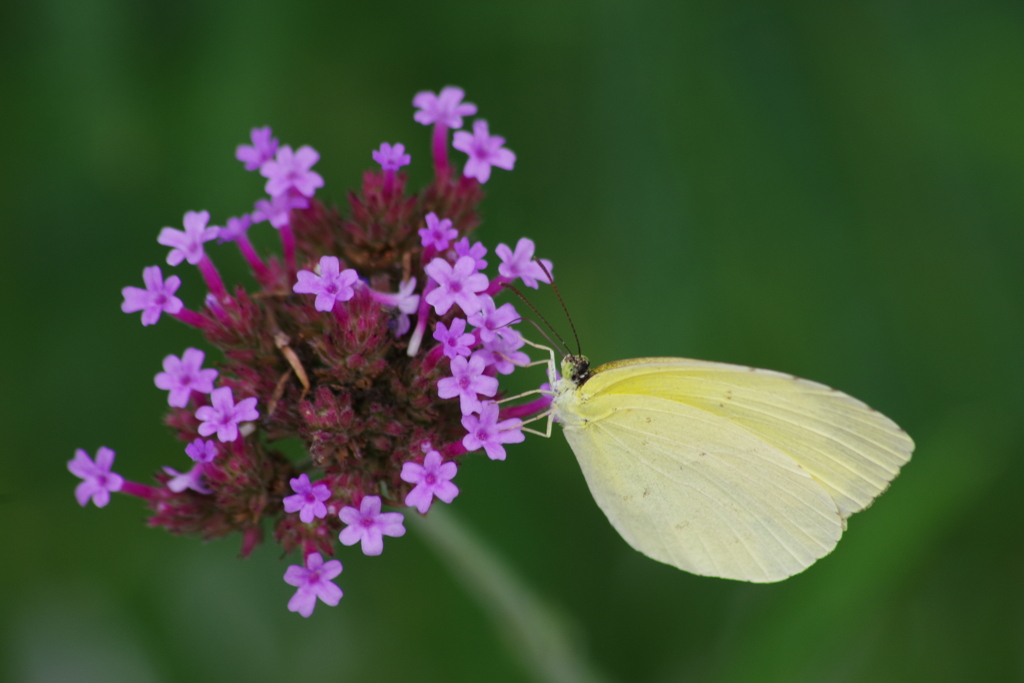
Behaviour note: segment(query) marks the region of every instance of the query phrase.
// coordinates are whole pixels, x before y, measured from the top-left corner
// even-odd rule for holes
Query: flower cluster
[[[384,143],[371,156],[381,169],[366,171],[360,192],[350,192],[348,212],[326,207],[314,197],[325,181],[312,169],[320,157],[312,147],[280,145],[269,127],[252,129],[251,144],[237,147],[236,159],[265,178],[266,197],[255,202],[253,211],[211,227],[208,211],[186,212],[182,229],[163,228],[156,241],[170,249],[165,262],[173,268],[185,262],[197,267],[208,291],[201,310],[189,310],[175,294],[183,281],[154,265],[143,269],[144,288],[125,287],[123,312],[141,312],[143,325],[155,325],[164,313],[200,331],[222,359],[205,369],[206,353],[194,347],[166,357],[154,385],[168,393],[166,422],[181,442],[191,465],[184,473],[167,466],[155,474],[156,486],[128,481],[111,471],[115,452],[101,446],[94,461],[81,449],[67,467],[82,480],[75,492],[79,503],[105,506],[115,491],[144,498],[153,512],[149,524],[209,539],[240,532],[243,556],[251,553],[269,528],[286,552],[299,551],[304,563],[288,567],[284,580],[298,589],[287,608],[309,617],[318,599],[335,606],[343,594],[332,581],[343,570],[340,561],[322,559],[335,553],[334,538],[347,547],[358,543],[366,555],[381,554],[385,538],[404,535],[403,513],[383,508],[408,506],[426,514],[435,499],[450,504],[460,491],[452,481],[465,454],[482,449],[491,460],[505,459],[505,444],[523,441],[523,418],[543,414],[551,400],[545,396],[522,406],[500,406],[499,378],[528,363],[515,306],[494,299],[516,280],[533,289],[551,280],[552,263],[536,259],[531,239],[496,246],[497,276],[486,275],[488,248],[469,237],[479,223],[477,209],[493,167],[512,170],[516,157],[481,119],[474,122],[472,133],[458,130],[477,110],[458,88],[446,87],[440,93],[420,92],[413,100],[416,122],[433,126],[433,182],[417,193],[408,194],[402,168],[412,162],[403,145]],[[235,244],[255,276],[259,291],[226,286],[206,249],[213,242]],[[281,236],[281,256],[260,254],[247,237],[249,228],[267,221]],[[299,460],[287,457],[276,444],[287,438],[301,439],[309,456]],[[454,171],[448,157],[449,129],[455,130],[452,147],[469,155],[461,174]]]

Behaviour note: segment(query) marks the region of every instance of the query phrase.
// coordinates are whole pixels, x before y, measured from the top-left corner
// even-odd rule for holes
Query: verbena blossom
[[[472,347],[478,342],[474,334],[465,333],[466,325],[466,320],[459,318],[453,318],[450,327],[446,327],[441,321],[437,323],[433,335],[434,339],[440,342],[444,355],[451,359],[461,356],[469,356],[472,352]]]
[[[187,405],[192,391],[208,394],[214,390],[213,383],[218,374],[217,370],[212,368],[202,369],[202,365],[205,358],[204,352],[194,348],[187,348],[180,358],[172,354],[165,357],[163,361],[164,372],[158,373],[154,379],[155,385],[162,390],[169,391],[168,405],[181,408]]]
[[[483,448],[490,460],[504,460],[507,455],[503,444],[524,442],[525,437],[521,430],[523,422],[517,418],[512,418],[499,422],[499,406],[493,402],[484,403],[479,415],[471,414],[464,415],[461,421],[467,432],[463,440],[463,444],[467,451],[473,451]]]
[[[183,304],[174,294],[180,286],[181,282],[179,276],[173,275],[164,280],[159,266],[150,266],[143,269],[143,279],[146,289],[129,286],[122,289],[124,299],[120,309],[127,314],[143,310],[142,319],[143,326],[153,325],[158,321],[162,313],[177,314],[183,309]]]
[[[475,266],[477,270],[483,270],[487,268],[488,263],[483,257],[487,255],[488,250],[482,243],[478,242],[470,244],[469,237],[464,237],[453,245],[456,253],[458,257],[469,256],[475,259]]]
[[[303,473],[296,478],[290,479],[290,485],[295,494],[284,498],[283,503],[285,512],[290,513],[299,512],[300,521],[307,524],[313,522],[314,518],[323,519],[327,514],[327,508],[325,502],[331,498],[331,491],[327,485],[320,483],[312,485],[307,474]]]
[[[437,251],[443,251],[449,248],[450,242],[458,236],[458,231],[452,228],[452,221],[448,219],[439,219],[435,213],[431,212],[426,215],[426,227],[419,230],[418,233],[421,238],[421,242],[424,247],[431,247]]]
[[[418,110],[414,115],[414,120],[425,125],[440,124],[452,129],[461,128],[463,124],[462,117],[475,115],[477,111],[477,105],[463,101],[465,94],[461,88],[450,86],[442,89],[438,96],[429,91],[418,92],[413,99],[413,104]]]
[[[411,156],[405,153],[405,148],[403,144],[399,143],[392,145],[388,143],[382,143],[379,149],[372,152],[372,157],[374,161],[381,165],[383,171],[397,171],[403,166],[411,164]]]
[[[202,259],[204,255],[203,243],[215,239],[221,230],[216,227],[207,227],[210,217],[209,211],[194,212],[189,210],[184,216],[183,222],[185,230],[183,231],[168,227],[163,228],[157,239],[158,243],[162,245],[172,247],[166,260],[169,265],[177,266],[184,260],[193,265],[197,265]]]
[[[278,149],[275,159],[264,163],[260,168],[260,174],[269,179],[264,187],[267,194],[273,196],[281,195],[293,189],[300,194],[308,198],[314,196],[315,190],[325,185],[322,177],[311,169],[319,160],[319,154],[311,147],[306,145],[293,152],[291,146],[285,145]]]
[[[464,176],[475,178],[481,183],[485,183],[489,179],[492,166],[508,170],[513,170],[516,157],[512,151],[503,147],[505,140],[502,136],[490,136],[487,122],[483,120],[475,120],[472,134],[464,131],[459,131],[455,133],[452,146],[456,149],[466,153],[469,157],[464,168]]]
[[[212,462],[220,452],[214,440],[205,440],[201,438],[197,438],[186,446],[185,451],[188,456],[194,461],[198,463],[205,463]]]
[[[346,193],[347,207],[329,207],[312,197],[324,180],[311,169],[320,156],[310,146],[279,146],[268,127],[251,131],[252,145],[241,145],[235,155],[251,170],[260,169],[269,195],[216,228],[205,214],[190,214],[183,230],[164,233],[176,263],[193,262],[209,292],[189,291],[202,306],[190,311],[175,295],[182,281],[176,274],[165,279],[158,265],[143,270],[145,288],[125,287],[122,311],[141,312],[143,325],[152,325],[165,313],[200,332],[209,353],[190,347],[179,357],[169,355],[155,383],[169,394],[165,422],[183,446],[191,469],[159,468],[152,486],[126,480],[110,471],[114,451],[100,449],[95,463],[81,450],[68,467],[82,479],[75,493],[80,503],[106,504],[112,490],[144,500],[150,511],[149,525],[210,540],[237,532],[243,557],[270,538],[303,561],[288,569],[288,581],[298,589],[288,607],[308,617],[318,598],[335,605],[342,593],[330,580],[341,570],[340,562],[324,559],[359,543],[366,554],[380,554],[384,537],[404,534],[403,514],[383,507],[427,510],[435,498],[450,503],[458,492],[452,478],[471,450],[483,449],[490,458],[504,457],[506,444],[522,440],[522,420],[543,418],[551,403],[550,389],[525,403],[498,406],[504,376],[529,363],[514,306],[502,302],[503,286],[518,278],[531,287],[547,280],[534,258],[534,242],[521,240],[514,251],[502,245],[488,274],[487,246],[473,239],[483,195],[479,177],[454,173],[448,163],[449,131],[477,112],[458,89],[446,88],[439,94],[418,94],[416,120],[432,126],[433,179],[420,190],[406,188],[408,176],[395,172],[411,160],[398,144],[376,150],[377,165],[363,175],[361,187]],[[237,248],[254,277],[255,286],[225,285],[212,261]],[[263,230],[270,221],[281,247],[270,251],[255,248],[248,232]],[[279,445],[286,440],[302,442],[308,458],[291,459]],[[479,158],[492,165],[491,150]]]
[[[256,409],[257,398],[253,397],[244,399],[236,404],[230,387],[222,387],[213,390],[210,396],[211,405],[201,407],[196,410],[195,416],[201,423],[198,427],[198,433],[203,436],[209,436],[216,433],[218,438],[222,442],[229,442],[234,441],[239,437],[238,425],[243,422],[255,420],[259,417],[259,413]]]
[[[477,272],[474,259],[470,257],[460,257],[453,266],[443,259],[435,258],[425,268],[426,274],[430,276],[438,286],[426,294],[426,303],[433,306],[438,315],[444,315],[454,305],[458,305],[466,315],[474,313],[482,307],[478,295],[490,286],[486,275]]]
[[[239,145],[236,149],[236,158],[245,164],[245,170],[252,171],[259,169],[263,164],[273,159],[278,147],[278,140],[272,137],[271,126],[266,126],[262,128],[253,128],[250,133],[252,145]]]
[[[548,259],[540,259],[540,264],[534,258],[535,245],[533,241],[527,238],[521,238],[517,243],[514,253],[506,244],[499,244],[494,251],[503,262],[499,265],[499,273],[503,276],[510,279],[520,278],[526,286],[536,289],[539,287],[538,282],[550,284],[549,277],[552,273],[553,265]]]
[[[320,553],[312,552],[305,558],[305,566],[293,565],[289,566],[284,576],[285,583],[299,588],[288,603],[288,610],[308,618],[314,610],[318,598],[329,606],[336,606],[343,596],[343,591],[331,581],[342,572],[342,563],[337,560],[324,561]]]
[[[123,483],[123,478],[119,475],[110,471],[115,457],[115,452],[108,447],[100,447],[97,451],[95,463],[83,449],[77,449],[74,458],[66,464],[70,472],[83,480],[76,488],[75,493],[76,499],[81,506],[86,506],[90,499],[96,506],[101,508],[106,506],[110,499],[110,492],[115,492],[121,490]]]
[[[339,513],[339,518],[348,526],[340,532],[339,539],[343,545],[350,546],[360,542],[364,554],[370,556],[380,555],[383,549],[383,536],[399,537],[405,534],[402,514],[397,512],[381,512],[381,497],[373,495],[363,497],[359,510],[351,506],[344,506]]]
[[[309,208],[309,200],[302,195],[282,194],[273,197],[269,200],[265,199],[257,200],[254,207],[255,209],[251,215],[252,223],[257,224],[268,220],[274,228],[280,229],[289,224],[292,210]]]
[[[228,217],[225,227],[219,227],[217,234],[217,240],[219,244],[234,241],[247,234],[248,230],[253,224],[252,215],[246,214],[240,217]]]
[[[482,357],[475,354],[468,359],[460,356],[451,359],[451,368],[452,376],[441,379],[438,383],[438,395],[442,398],[459,398],[462,413],[467,414],[479,411],[481,404],[478,395],[493,397],[498,390],[498,379],[483,374],[486,364]]]
[[[442,462],[441,453],[430,449],[426,454],[422,465],[415,462],[407,462],[402,465],[401,479],[406,482],[415,484],[414,488],[407,494],[404,501],[407,506],[414,507],[422,514],[426,514],[435,496],[446,503],[451,503],[460,491],[450,480],[457,474],[457,466],[454,461]]]
[[[529,363],[529,356],[523,352],[519,351],[525,344],[520,334],[516,331],[506,327],[501,334],[482,344],[482,348],[473,353],[484,359],[487,366],[493,366],[498,373],[505,375],[511,374],[516,368]]]
[[[189,471],[182,473],[170,467],[163,467],[164,472],[171,477],[167,482],[167,488],[173,492],[180,493],[188,489],[195,491],[201,494],[209,494],[213,492],[205,485],[203,478],[203,470],[201,464],[196,464]]]
[[[325,256],[320,259],[319,274],[304,270],[297,272],[298,281],[292,288],[295,293],[316,294],[315,307],[318,311],[331,311],[336,302],[345,302],[352,298],[354,294],[353,286],[358,279],[358,273],[352,269],[340,270],[340,263],[338,258],[331,256]]]
[[[480,341],[486,344],[492,341],[504,331],[511,331],[511,325],[519,321],[520,317],[511,303],[505,303],[497,308],[491,296],[481,295],[479,299],[481,303],[481,309],[468,317],[468,322],[477,328]]]

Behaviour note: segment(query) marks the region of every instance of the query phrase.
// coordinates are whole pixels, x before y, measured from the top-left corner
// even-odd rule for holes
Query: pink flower
[[[541,259],[542,267],[534,259],[535,246],[533,241],[527,238],[521,238],[517,243],[515,253],[505,244],[499,244],[495,250],[502,262],[499,266],[499,273],[503,276],[514,279],[520,277],[525,285],[535,289],[539,288],[538,281],[550,284],[548,274],[552,274],[553,265],[548,259]],[[547,274],[543,271],[547,268]]]
[[[487,123],[483,120],[475,120],[472,134],[464,131],[459,131],[454,134],[452,145],[455,149],[468,153],[469,157],[464,168],[464,176],[476,178],[480,183],[484,183],[489,179],[492,165],[507,170],[513,170],[516,157],[513,152],[503,147],[505,139],[499,136],[490,136]]]
[[[442,458],[439,452],[432,450],[427,453],[423,465],[413,462],[405,462],[400,476],[402,480],[416,485],[407,495],[404,502],[408,506],[415,507],[422,515],[427,512],[435,496],[446,503],[450,503],[459,493],[458,488],[450,480],[457,474],[457,464],[452,461],[442,463]]]
[[[324,312],[331,311],[337,301],[345,302],[351,299],[354,295],[353,285],[358,281],[358,273],[352,269],[340,270],[340,262],[337,257],[329,256],[323,256],[320,260],[319,267],[320,275],[310,271],[302,270],[297,273],[297,282],[293,287],[294,293],[316,294],[315,306],[316,310]]]
[[[481,408],[481,403],[477,395],[492,397],[496,394],[498,387],[498,379],[483,374],[485,367],[485,360],[478,355],[474,355],[469,359],[459,356],[451,360],[452,377],[444,378],[438,381],[438,395],[443,399],[459,397],[461,409],[463,415],[478,412]]]
[[[487,343],[493,341],[495,337],[511,331],[509,326],[520,321],[520,317],[511,303],[505,303],[500,308],[496,308],[493,299],[485,294],[479,297],[482,305],[481,310],[469,316],[468,322],[476,327],[482,342]]]
[[[101,447],[97,450],[95,463],[83,449],[76,449],[74,458],[66,464],[72,474],[84,480],[76,487],[75,495],[78,502],[82,507],[86,506],[90,499],[96,506],[101,508],[106,506],[110,499],[110,492],[115,492],[121,490],[123,483],[123,478],[119,475],[110,471],[115,457],[115,451],[106,447]]]
[[[285,583],[299,588],[288,603],[288,611],[298,612],[302,616],[308,618],[314,610],[317,598],[329,606],[337,606],[344,593],[332,580],[342,572],[342,563],[337,560],[324,561],[319,553],[314,552],[306,556],[305,567],[297,565],[289,566],[284,576]]]
[[[487,276],[477,272],[474,259],[468,256],[459,258],[454,267],[442,258],[435,258],[425,268],[425,272],[440,285],[425,296],[426,303],[432,305],[438,315],[444,315],[452,306],[458,304],[465,314],[475,313],[481,305],[477,294],[486,290],[489,284]]]
[[[173,477],[167,482],[167,486],[172,492],[181,493],[187,489],[191,489],[199,493],[208,494],[213,492],[203,483],[203,469],[201,463],[196,463],[189,472],[181,473],[170,467],[163,467],[164,472]]]
[[[218,454],[218,448],[215,441],[211,440],[206,440],[198,438],[186,446],[185,451],[188,456],[194,461],[198,463],[205,463],[212,462]]]
[[[181,281],[178,276],[169,276],[165,282],[159,266],[144,267],[143,279],[146,286],[145,290],[131,286],[121,289],[124,300],[121,306],[122,312],[129,313],[143,311],[142,318],[143,327],[154,324],[159,320],[162,311],[174,315],[181,311],[183,307],[181,300],[174,296],[175,291],[179,288]]]
[[[483,259],[488,250],[481,242],[474,243],[470,247],[470,242],[468,237],[464,237],[453,246],[458,257],[470,256],[476,260],[475,266],[477,270],[484,270],[487,266],[487,261]]]
[[[403,144],[399,143],[392,145],[386,142],[381,144],[380,149],[372,151],[372,156],[373,160],[381,165],[383,171],[398,171],[402,166],[411,164],[411,156],[405,153],[405,148]]]
[[[222,244],[228,242],[237,240],[241,236],[246,235],[253,222],[251,214],[246,214],[240,217],[228,217],[226,227],[219,227],[217,235],[218,244]]]
[[[444,355],[451,359],[461,356],[469,356],[471,352],[471,347],[477,343],[474,334],[465,333],[466,321],[461,318],[454,318],[449,329],[441,321],[436,324],[433,338],[442,344],[442,348]]]
[[[328,510],[323,502],[329,500],[331,493],[330,489],[323,483],[312,485],[306,473],[302,473],[298,478],[290,479],[290,484],[296,495],[287,496],[283,499],[284,509],[287,513],[299,512],[300,521],[309,525],[315,518],[325,518]]]
[[[177,230],[169,227],[162,228],[157,240],[159,244],[172,247],[166,260],[169,265],[175,266],[186,260],[193,265],[197,265],[202,259],[204,255],[203,243],[215,239],[220,232],[220,228],[207,226],[210,216],[208,211],[197,212],[189,211],[184,216],[184,231]]]
[[[192,391],[207,394],[213,391],[213,383],[219,372],[213,368],[205,369],[201,368],[205,355],[203,351],[193,348],[189,348],[184,351],[182,358],[172,355],[166,356],[163,361],[164,372],[158,373],[154,379],[155,385],[160,389],[169,391],[168,402],[170,406],[182,408],[187,405]]]
[[[493,365],[500,374],[509,375],[517,368],[530,362],[530,357],[525,353],[517,350],[526,344],[519,333],[507,327],[500,335],[483,344],[483,348],[474,353],[483,359],[488,367]]]
[[[278,140],[272,137],[271,126],[266,126],[262,128],[252,128],[251,133],[252,146],[240,145],[236,148],[236,158],[245,164],[245,170],[250,171],[255,170],[274,157],[278,147]]]
[[[232,442],[238,438],[238,423],[256,420],[259,416],[259,412],[255,408],[258,399],[254,397],[247,398],[235,404],[231,388],[226,386],[213,390],[210,396],[211,405],[201,407],[196,410],[195,417],[202,422],[198,427],[199,434],[205,437],[216,433],[220,442]]]
[[[476,115],[477,109],[475,104],[462,102],[465,94],[461,88],[449,86],[442,89],[439,96],[429,91],[423,91],[416,94],[413,100],[413,106],[419,109],[414,115],[414,120],[424,125],[440,124],[453,129],[461,128],[463,124],[462,117]]]
[[[448,219],[439,219],[434,212],[430,212],[425,216],[427,227],[418,230],[418,233],[421,237],[421,246],[428,247],[432,246],[438,251],[443,251],[449,248],[449,242],[458,236],[458,231],[452,228],[452,221]]]
[[[309,169],[319,161],[319,155],[312,147],[305,145],[293,152],[290,146],[284,145],[278,149],[276,158],[263,164],[260,168],[260,173],[268,179],[264,190],[271,196],[282,195],[292,188],[306,197],[312,197],[317,188],[323,187],[324,183],[321,175]]]
[[[405,534],[402,514],[397,512],[382,513],[380,496],[364,496],[358,510],[351,506],[344,506],[339,513],[339,518],[348,525],[339,535],[339,540],[347,547],[361,541],[361,548],[365,555],[371,556],[380,555],[383,548],[383,535],[399,537]]]
[[[490,459],[495,460],[504,460],[506,456],[505,450],[502,444],[523,442],[525,438],[521,430],[522,422],[519,418],[512,418],[498,423],[499,407],[493,400],[484,403],[479,416],[473,415],[463,415],[462,424],[468,433],[463,439],[463,446],[470,452],[483,448]]]
[[[399,337],[408,332],[410,325],[409,316],[417,312],[421,295],[415,293],[417,280],[415,276],[406,281],[399,284],[399,292],[392,294],[370,289],[371,296],[377,301],[384,305],[396,308],[399,312],[395,333]]]
[[[251,214],[253,225],[268,220],[275,229],[280,229],[289,224],[292,209],[301,208],[308,208],[309,202],[306,198],[300,195],[283,194],[272,197],[269,201],[265,199],[257,200],[254,205],[255,211]]]

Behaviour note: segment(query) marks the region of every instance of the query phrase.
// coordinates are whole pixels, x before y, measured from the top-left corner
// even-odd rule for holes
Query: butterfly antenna
[[[565,355],[572,355],[564,341],[554,328],[544,317],[534,305],[514,286],[508,283],[503,283],[502,286],[514,292],[547,326],[559,341],[561,346],[560,351],[564,351]],[[553,346],[557,346],[539,326],[535,321],[527,318],[530,322],[534,324],[541,333]]]
[[[561,305],[570,324],[578,349],[578,355],[582,356],[582,351],[580,342],[572,319],[556,285],[554,283],[550,272],[543,262],[535,257],[533,259],[540,267],[548,278],[548,283],[552,285],[553,290]]]

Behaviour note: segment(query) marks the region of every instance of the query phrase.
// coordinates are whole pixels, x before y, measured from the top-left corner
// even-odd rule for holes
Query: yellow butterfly
[[[913,440],[891,420],[850,396],[817,383],[770,370],[681,358],[644,358],[607,363],[591,371],[586,357],[569,354],[561,362],[561,378],[556,374],[554,350],[532,344],[549,352],[548,373],[553,395],[547,430],[550,436],[552,417],[561,424],[595,500],[616,530],[634,548],[652,558],[696,574],[757,582],[775,582],[800,572],[834,548],[846,526],[846,518],[866,507],[886,489],[913,452]]]

